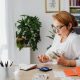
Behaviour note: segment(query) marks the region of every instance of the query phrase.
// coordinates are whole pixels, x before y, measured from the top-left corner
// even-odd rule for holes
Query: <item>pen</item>
[[[53,53],[58,57],[60,57],[60,55],[58,53],[54,52]]]
[[[12,63],[9,65],[12,66],[13,62],[12,60]]]
[[[8,65],[8,60],[6,64],[5,62],[5,67],[9,66]]]
[[[2,60],[1,63],[0,63],[3,68],[4,66]]]

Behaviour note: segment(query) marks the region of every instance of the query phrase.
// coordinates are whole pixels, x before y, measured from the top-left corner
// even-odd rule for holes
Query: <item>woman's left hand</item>
[[[68,66],[68,60],[63,56],[65,55],[60,55],[60,57],[57,57],[57,63],[61,65]]]

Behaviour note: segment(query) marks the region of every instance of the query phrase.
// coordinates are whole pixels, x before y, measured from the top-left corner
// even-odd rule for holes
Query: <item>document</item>
[[[65,77],[60,80],[76,80],[74,79],[71,77]],[[77,80],[79,79],[75,79]]]
[[[48,74],[42,73],[38,73],[34,74],[34,75],[32,79],[33,80],[48,80],[49,76]]]
[[[61,78],[65,77],[65,75],[63,71],[55,71],[57,70],[53,71],[54,77],[61,77],[59,78],[63,77]]]

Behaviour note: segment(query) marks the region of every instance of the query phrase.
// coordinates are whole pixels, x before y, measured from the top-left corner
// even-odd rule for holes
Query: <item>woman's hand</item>
[[[49,57],[48,56],[44,54],[45,55],[39,55],[38,58],[40,62],[44,63],[49,61]]]
[[[59,56],[61,57],[57,57],[57,63],[61,65],[68,66],[68,60],[62,55]]]
[[[61,65],[73,67],[76,66],[76,61],[74,60],[69,60],[64,57],[64,55],[60,55],[60,57],[57,57],[57,63]]]

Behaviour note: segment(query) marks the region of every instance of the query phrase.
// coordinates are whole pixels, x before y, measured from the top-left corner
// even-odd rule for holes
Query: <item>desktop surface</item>
[[[40,71],[40,70],[36,68],[37,69],[27,70],[29,71],[20,70],[19,71],[18,66],[14,66],[6,68],[7,67],[1,67],[0,65],[0,80],[33,80],[34,76],[37,74],[44,74],[48,75],[48,76],[47,80],[67,80],[62,78],[64,77],[59,77],[57,76],[55,77],[56,72],[62,72],[64,69],[70,68],[72,67],[65,67],[60,65],[56,65],[55,63],[55,65],[51,64],[46,64],[42,63],[44,64],[38,64],[38,67],[41,67],[46,66],[50,68],[52,68],[52,70],[47,72]],[[80,79],[80,77],[76,76],[71,76],[71,78],[75,80],[76,79]],[[62,75],[57,74],[60,76]],[[54,73],[55,71],[55,75]],[[61,73],[61,74],[62,74],[63,73]]]

